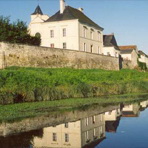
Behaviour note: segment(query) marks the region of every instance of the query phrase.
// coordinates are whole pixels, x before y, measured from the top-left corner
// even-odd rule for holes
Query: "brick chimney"
[[[60,14],[64,14],[63,13],[65,9],[65,0],[60,0]]]

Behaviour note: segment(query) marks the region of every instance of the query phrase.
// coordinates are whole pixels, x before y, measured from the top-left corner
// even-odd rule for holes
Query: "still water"
[[[113,107],[109,107],[109,109],[100,113],[89,116],[89,114],[85,117],[75,121],[67,122],[60,124],[40,129],[33,131],[22,133],[16,135],[4,137],[0,137],[0,148],[148,148],[148,108],[147,110],[148,105],[148,101],[143,101],[143,102],[131,104],[121,104]],[[43,121],[38,121],[41,122]]]

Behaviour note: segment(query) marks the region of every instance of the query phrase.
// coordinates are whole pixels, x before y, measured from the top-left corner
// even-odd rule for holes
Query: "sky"
[[[86,15],[90,18],[100,26],[104,28],[104,34],[109,34],[114,33],[115,37],[117,41],[118,45],[137,45],[139,50],[141,50],[148,54],[148,0],[65,0],[67,5],[77,8],[82,7],[84,10],[85,15]],[[6,16],[10,16],[11,21],[15,21],[19,19],[22,20],[28,24],[29,24],[30,20],[30,14],[33,13],[37,5],[39,4],[44,14],[49,14],[47,15],[51,16],[56,13],[59,9],[59,0],[0,0],[0,15]]]

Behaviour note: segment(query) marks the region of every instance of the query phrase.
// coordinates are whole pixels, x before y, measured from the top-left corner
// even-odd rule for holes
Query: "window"
[[[86,119],[86,126],[88,126],[88,123],[89,119],[87,117]]]
[[[93,116],[92,119],[92,123],[95,124],[95,116]]]
[[[101,41],[101,34],[98,30],[98,40]]]
[[[86,39],[87,35],[87,27],[84,26],[83,29],[83,37],[85,37]]]
[[[55,133],[53,133],[53,141],[57,141],[57,134]]]
[[[53,43],[49,45],[51,46],[49,47],[54,48],[54,44]]]
[[[89,134],[87,130],[85,133],[85,139],[86,141],[89,140]]]
[[[35,37],[40,38],[41,38],[41,35],[38,31],[35,35]]]
[[[66,49],[66,43],[63,43],[63,49]]]
[[[69,142],[69,134],[66,133],[65,136],[65,142]]]
[[[110,56],[110,52],[107,52],[107,55]]]
[[[63,28],[63,37],[67,36],[66,35],[66,28]]]
[[[53,38],[54,38],[54,30],[50,30],[50,37]]]
[[[84,51],[87,51],[86,43],[84,43]]]
[[[65,128],[68,128],[68,123],[65,123]]]
[[[94,39],[94,31],[95,30],[91,29],[90,36],[91,39]]]
[[[118,53],[116,51],[115,53],[115,57],[118,57]]]
[[[93,45],[91,45],[90,50],[91,54],[93,51]]]
[[[93,135],[95,138],[96,134],[96,129],[94,127],[93,131]]]

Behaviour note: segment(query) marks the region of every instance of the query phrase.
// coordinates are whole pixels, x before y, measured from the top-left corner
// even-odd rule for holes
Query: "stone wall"
[[[5,137],[10,135],[19,134],[24,132],[28,132],[28,131],[40,129],[42,128],[60,124],[70,122],[74,122],[78,120],[80,120],[84,118],[89,117],[96,115],[101,114],[107,111],[111,111],[117,109],[119,109],[119,107],[118,105],[114,106],[100,107],[102,106],[95,105],[93,106],[87,107],[87,109],[81,110],[65,111],[60,112],[60,111],[49,113],[48,115],[44,116],[37,117],[25,119],[20,121],[17,121],[9,123],[4,122],[0,124],[0,136],[4,136]]]
[[[115,70],[119,70],[119,58],[89,53],[78,51],[62,49],[55,49],[44,47],[31,46],[27,45],[12,44],[1,42],[0,45],[0,67],[1,69],[5,67],[13,66],[30,67],[35,67],[56,68],[61,68],[66,67],[80,69],[100,69]]]

